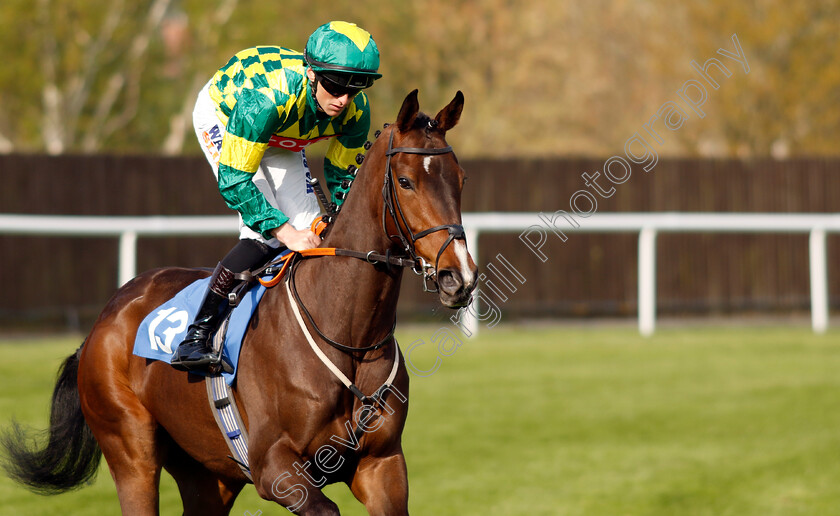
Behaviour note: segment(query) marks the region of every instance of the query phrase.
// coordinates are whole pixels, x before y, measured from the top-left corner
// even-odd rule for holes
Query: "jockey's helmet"
[[[309,67],[317,74],[340,87],[359,90],[369,87],[382,75],[377,72],[380,60],[378,48],[370,33],[352,23],[340,21],[331,21],[317,28],[309,38],[305,50],[304,57]]]

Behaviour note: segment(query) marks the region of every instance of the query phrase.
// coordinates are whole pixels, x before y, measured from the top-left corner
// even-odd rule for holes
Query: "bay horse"
[[[461,220],[461,194],[465,175],[444,136],[460,119],[464,99],[461,92],[433,118],[420,112],[416,89],[405,98],[395,123],[387,126],[370,147],[350,192],[321,247],[358,250],[364,259],[338,256],[299,259],[291,271],[301,306],[308,307],[318,349],[365,395],[374,392],[391,375],[395,393],[384,407],[377,407],[376,431],[350,432],[364,404],[315,355],[294,315],[291,295],[282,287],[267,289],[244,338],[233,393],[250,440],[250,473],[259,495],[301,515],[337,515],[340,510],[319,488],[328,483],[345,482],[371,515],[408,515],[408,481],[401,437],[407,415],[409,379],[393,335],[402,270],[391,262],[409,262],[437,289],[440,302],[451,309],[467,305],[476,282],[476,266],[466,248]],[[190,283],[209,274],[198,269],[162,268],[143,273],[118,290],[106,305],[81,347],[64,362],[53,394],[48,443],[30,450],[25,432],[15,425],[4,437],[9,475],[41,493],[57,493],[79,486],[94,476],[102,454],[106,459],[124,515],[158,515],[161,469],[171,473],[179,488],[185,515],[226,515],[249,478],[232,459],[209,407],[203,377],[131,354],[137,328],[144,317]],[[354,350],[330,346],[327,337]],[[372,266],[374,253],[387,258]]]

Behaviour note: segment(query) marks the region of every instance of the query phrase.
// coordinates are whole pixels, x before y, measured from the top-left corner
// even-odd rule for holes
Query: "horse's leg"
[[[401,452],[384,457],[367,456],[361,459],[350,484],[350,489],[359,501],[363,503],[371,516],[393,516],[408,515],[408,484],[406,464],[403,453]]]
[[[312,479],[312,467],[305,468],[306,462],[287,448],[285,444],[275,443],[269,450],[262,461],[254,465],[252,472],[254,476],[255,487],[262,498],[278,503],[295,514],[302,516],[339,516],[340,512],[336,504],[324,495],[319,488],[314,486],[319,479]]]
[[[99,405],[101,411],[96,414],[86,411],[86,419],[102,450],[115,484],[123,516],[159,515],[159,482],[162,463],[161,454],[156,445],[156,422],[135,397],[122,393],[114,393],[110,396],[115,404]],[[119,418],[107,418],[108,410],[113,414],[122,414]],[[88,400],[88,403],[103,403],[95,401]]]
[[[125,375],[126,365],[120,362],[126,359],[113,353],[109,356],[104,350],[108,335],[93,332],[84,346],[79,371],[80,401],[85,418],[103,453],[115,483],[123,515],[147,516],[159,514],[159,482],[164,452],[159,442],[158,423],[130,388],[130,383]]]
[[[183,503],[185,516],[197,515],[202,516],[227,516],[232,508],[236,497],[244,486],[244,482],[226,481],[211,472],[181,450],[173,447],[173,451],[168,458],[164,467],[176,480]]]

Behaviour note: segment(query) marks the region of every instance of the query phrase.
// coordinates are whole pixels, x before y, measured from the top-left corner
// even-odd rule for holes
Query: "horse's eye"
[[[404,189],[412,189],[412,185],[410,181],[407,178],[403,177],[399,177],[398,180],[400,187]]]

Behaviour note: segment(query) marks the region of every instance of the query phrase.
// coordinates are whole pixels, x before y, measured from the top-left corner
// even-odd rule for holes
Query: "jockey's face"
[[[333,117],[338,116],[352,100],[354,94],[344,92],[339,96],[335,96],[328,91],[316,77],[312,70],[308,68],[307,73],[310,81],[315,81],[315,96],[319,106],[328,116]]]

